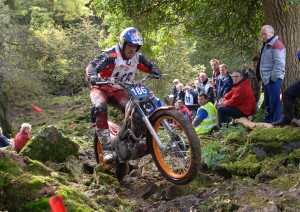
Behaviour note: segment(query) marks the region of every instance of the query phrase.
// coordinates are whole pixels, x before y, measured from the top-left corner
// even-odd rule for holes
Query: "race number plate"
[[[146,86],[142,85],[141,86],[131,87],[129,90],[129,91],[135,100],[136,99],[144,99],[150,97],[151,95],[148,88]]]

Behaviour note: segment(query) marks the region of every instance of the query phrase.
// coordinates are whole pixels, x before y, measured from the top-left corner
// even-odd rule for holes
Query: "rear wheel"
[[[94,152],[97,164],[98,163],[99,165],[99,163],[103,165],[105,168],[109,168],[109,165],[104,163],[102,153],[102,148],[100,140],[99,141],[98,137],[96,133],[94,135],[93,144]]]
[[[103,159],[102,152],[102,148],[100,140],[99,140],[97,135],[95,132],[94,136],[94,140],[93,145],[96,162],[102,164],[105,168],[109,169],[113,169],[118,180],[120,181],[127,175],[128,171],[128,162],[122,162],[122,163],[117,160],[115,163],[111,164],[106,164]]]
[[[200,142],[196,133],[193,127],[186,117],[177,111],[178,110],[164,110],[158,111],[149,119],[153,127],[164,147],[164,150],[160,149],[152,135],[147,133],[151,154],[158,169],[167,180],[175,184],[182,185],[191,182],[197,175],[200,165],[201,159]]]

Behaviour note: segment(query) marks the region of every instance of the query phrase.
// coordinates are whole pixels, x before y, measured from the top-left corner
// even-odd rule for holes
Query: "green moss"
[[[133,211],[133,205],[130,204],[118,197],[106,195],[101,195],[103,196],[99,196],[98,200],[97,198],[97,203],[101,204],[104,209],[105,207],[105,211]]]
[[[271,171],[274,172],[277,167],[277,170],[280,166],[284,164],[288,157],[288,155],[284,154],[280,154],[282,155],[277,155],[272,157],[268,157],[263,161],[262,162],[262,167],[261,172],[265,172],[264,173]]]
[[[19,175],[21,170],[20,169],[20,165],[14,161],[12,157],[14,155],[10,154],[0,154],[0,169],[2,172],[6,172],[11,174],[14,175]]]
[[[100,209],[95,202],[85,195],[78,190],[74,188],[66,186],[60,186],[57,192],[57,194],[62,196],[63,200],[68,211],[80,211],[85,212],[98,210]]]
[[[185,186],[182,186],[184,190],[184,194],[187,195],[191,194],[192,193],[198,193],[202,191],[204,189],[213,185],[214,181],[212,177],[208,175],[202,173],[198,173],[198,175],[192,182]]]
[[[11,200],[6,202],[6,209],[9,211],[26,211],[27,204],[40,198],[40,189],[49,190],[50,182],[54,182],[48,178],[44,178],[40,176],[38,177],[33,176],[25,172],[24,174],[16,176],[7,176],[5,180],[6,182],[1,189],[1,195],[0,204],[2,200]]]
[[[245,133],[238,131],[234,131],[236,132],[232,132],[227,135],[225,140],[230,143],[233,143],[231,142],[235,143],[244,144],[246,141],[245,136],[244,138],[245,134]]]
[[[246,158],[239,160],[233,163],[225,163],[221,164],[219,168],[224,169],[225,169],[229,172],[234,175],[245,175],[253,177],[260,172],[261,167],[260,163],[256,157],[252,154],[248,154]]]
[[[25,170],[30,172],[31,173],[35,175],[50,175],[51,172],[53,172],[53,170],[45,166],[40,162],[36,160],[33,160],[27,157],[25,157],[25,162],[26,160],[27,165],[25,169]]]
[[[288,196],[284,196],[284,197],[280,199],[277,205],[278,205],[282,212],[283,211],[299,211],[300,209],[300,202],[297,203],[299,204],[295,204],[295,202],[294,197]]]
[[[35,200],[31,202],[27,203],[25,207],[26,211],[32,211],[39,212],[50,211],[49,199],[51,198],[43,198],[41,199]]]
[[[242,196],[239,202],[240,204],[244,205],[246,204],[250,206],[250,208],[256,208],[254,209],[259,210],[267,207],[267,206],[270,201],[266,195],[255,192],[255,190],[250,190]]]
[[[56,185],[60,184],[59,183],[58,181],[50,177],[36,176],[35,177],[34,175],[30,177],[27,181],[28,184],[31,185],[32,188],[36,189],[40,189],[45,186]]]
[[[254,143],[267,143],[265,144],[271,143],[276,146],[281,146],[285,143],[289,143],[295,141],[300,141],[300,132],[299,128],[290,126],[285,126],[287,127],[277,128],[255,128],[248,136],[249,140]]]
[[[268,183],[271,187],[280,189],[281,190],[290,190],[288,189],[296,185],[299,181],[300,177],[300,173],[295,173],[297,174],[287,174],[280,177],[274,180],[268,182]]]
[[[300,149],[294,149],[293,152],[288,155],[288,164],[292,164],[297,165],[300,163]]]
[[[109,186],[109,187],[114,186],[118,187],[120,186],[119,181],[115,177],[105,173],[100,172],[96,174],[96,177],[94,177],[98,184],[100,185]]]

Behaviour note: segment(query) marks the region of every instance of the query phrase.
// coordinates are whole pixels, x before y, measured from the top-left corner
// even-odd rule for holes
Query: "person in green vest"
[[[208,97],[206,93],[202,93],[198,95],[198,102],[200,106],[195,117],[192,122],[192,124],[195,128],[195,130],[198,135],[205,134],[209,132],[214,128],[218,128],[218,118],[217,111],[216,107],[212,103],[208,101]]]

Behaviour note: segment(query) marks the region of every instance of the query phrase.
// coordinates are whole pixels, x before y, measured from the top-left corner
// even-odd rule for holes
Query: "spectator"
[[[269,25],[264,25],[261,30],[261,35],[263,42],[263,46],[261,50],[260,60],[259,60],[256,72],[257,78],[262,80],[264,87],[264,105],[267,112],[267,115],[264,122],[270,123],[275,122],[279,120],[281,115],[280,104],[280,91],[281,85],[285,75],[286,50],[283,44],[279,39],[277,35],[275,35],[273,27]]]
[[[200,91],[202,89],[200,87],[200,83],[198,79],[197,78],[194,82],[194,87],[193,85],[194,89],[193,89],[196,93],[197,91],[197,95]]]
[[[295,103],[295,99],[300,97],[300,80],[295,83],[289,86],[284,90],[283,95],[283,113],[280,120],[272,123],[273,126],[283,126],[287,125],[292,124],[295,126],[300,127],[300,121],[294,118],[294,111]],[[298,53],[298,59],[300,62],[300,50]]]
[[[15,149],[18,154],[30,139],[30,137],[31,125],[27,123],[23,123],[21,126],[20,132],[17,134],[14,140],[14,149]]]
[[[158,107],[160,107],[164,105],[164,104],[159,98],[155,96],[153,91],[150,91],[151,96],[153,97],[155,102]],[[148,112],[149,116],[155,109],[155,107],[150,102],[146,104],[145,107]]]
[[[216,59],[212,59],[210,62],[210,63],[212,70],[212,85],[214,85],[216,81],[216,80],[220,73],[219,66],[219,61]]]
[[[10,140],[3,135],[3,132],[1,126],[0,128],[0,149],[2,147],[11,146]]]
[[[174,79],[173,82],[174,85],[172,89],[171,90],[171,95],[170,93],[169,97],[171,100],[171,105],[174,105],[177,99],[177,91],[176,86],[181,82],[177,79]]]
[[[233,81],[229,73],[228,74],[228,69],[226,64],[221,64],[220,67],[220,74],[217,79],[215,85],[215,105],[217,105],[218,101],[226,95],[231,89],[233,85]]]
[[[199,106],[198,105],[197,96],[197,92],[194,91],[192,85],[192,83],[187,83],[183,90],[184,90],[184,105],[192,112],[192,116],[196,113]]]
[[[229,123],[231,118],[247,117],[254,114],[256,110],[256,107],[254,93],[250,85],[250,80],[243,77],[242,72],[237,70],[232,73],[233,83],[234,83],[233,87],[224,97],[220,99],[219,103],[218,112],[219,123],[219,127],[222,127],[222,123]]]
[[[208,101],[214,104],[214,91],[212,81],[211,79],[207,77],[206,73],[200,73],[198,76],[198,77],[200,84],[200,91],[199,89],[198,94],[204,93],[207,94],[208,98]]]
[[[245,72],[245,77],[249,79],[251,84],[251,86],[254,92],[255,99],[257,104],[257,108],[258,108],[258,104],[260,99],[261,91],[261,81],[257,79],[256,74],[257,65],[259,60],[259,58],[258,56],[254,56],[252,59],[252,69],[248,67],[243,66],[243,72]]]
[[[181,100],[183,103],[184,101],[184,93],[183,89],[184,85],[182,83],[178,83],[176,86],[177,93],[176,96],[176,101]]]
[[[201,134],[205,134],[211,131],[214,127],[218,126],[218,119],[217,110],[214,105],[210,101],[209,103],[207,94],[203,93],[198,95],[198,103],[200,104],[200,108],[199,108],[195,117],[192,122],[192,124],[195,128],[196,133],[199,135]]]
[[[185,115],[187,119],[191,122],[192,122],[192,119],[190,110],[185,106],[181,100],[177,100],[175,104],[175,109],[180,111],[183,115]]]

